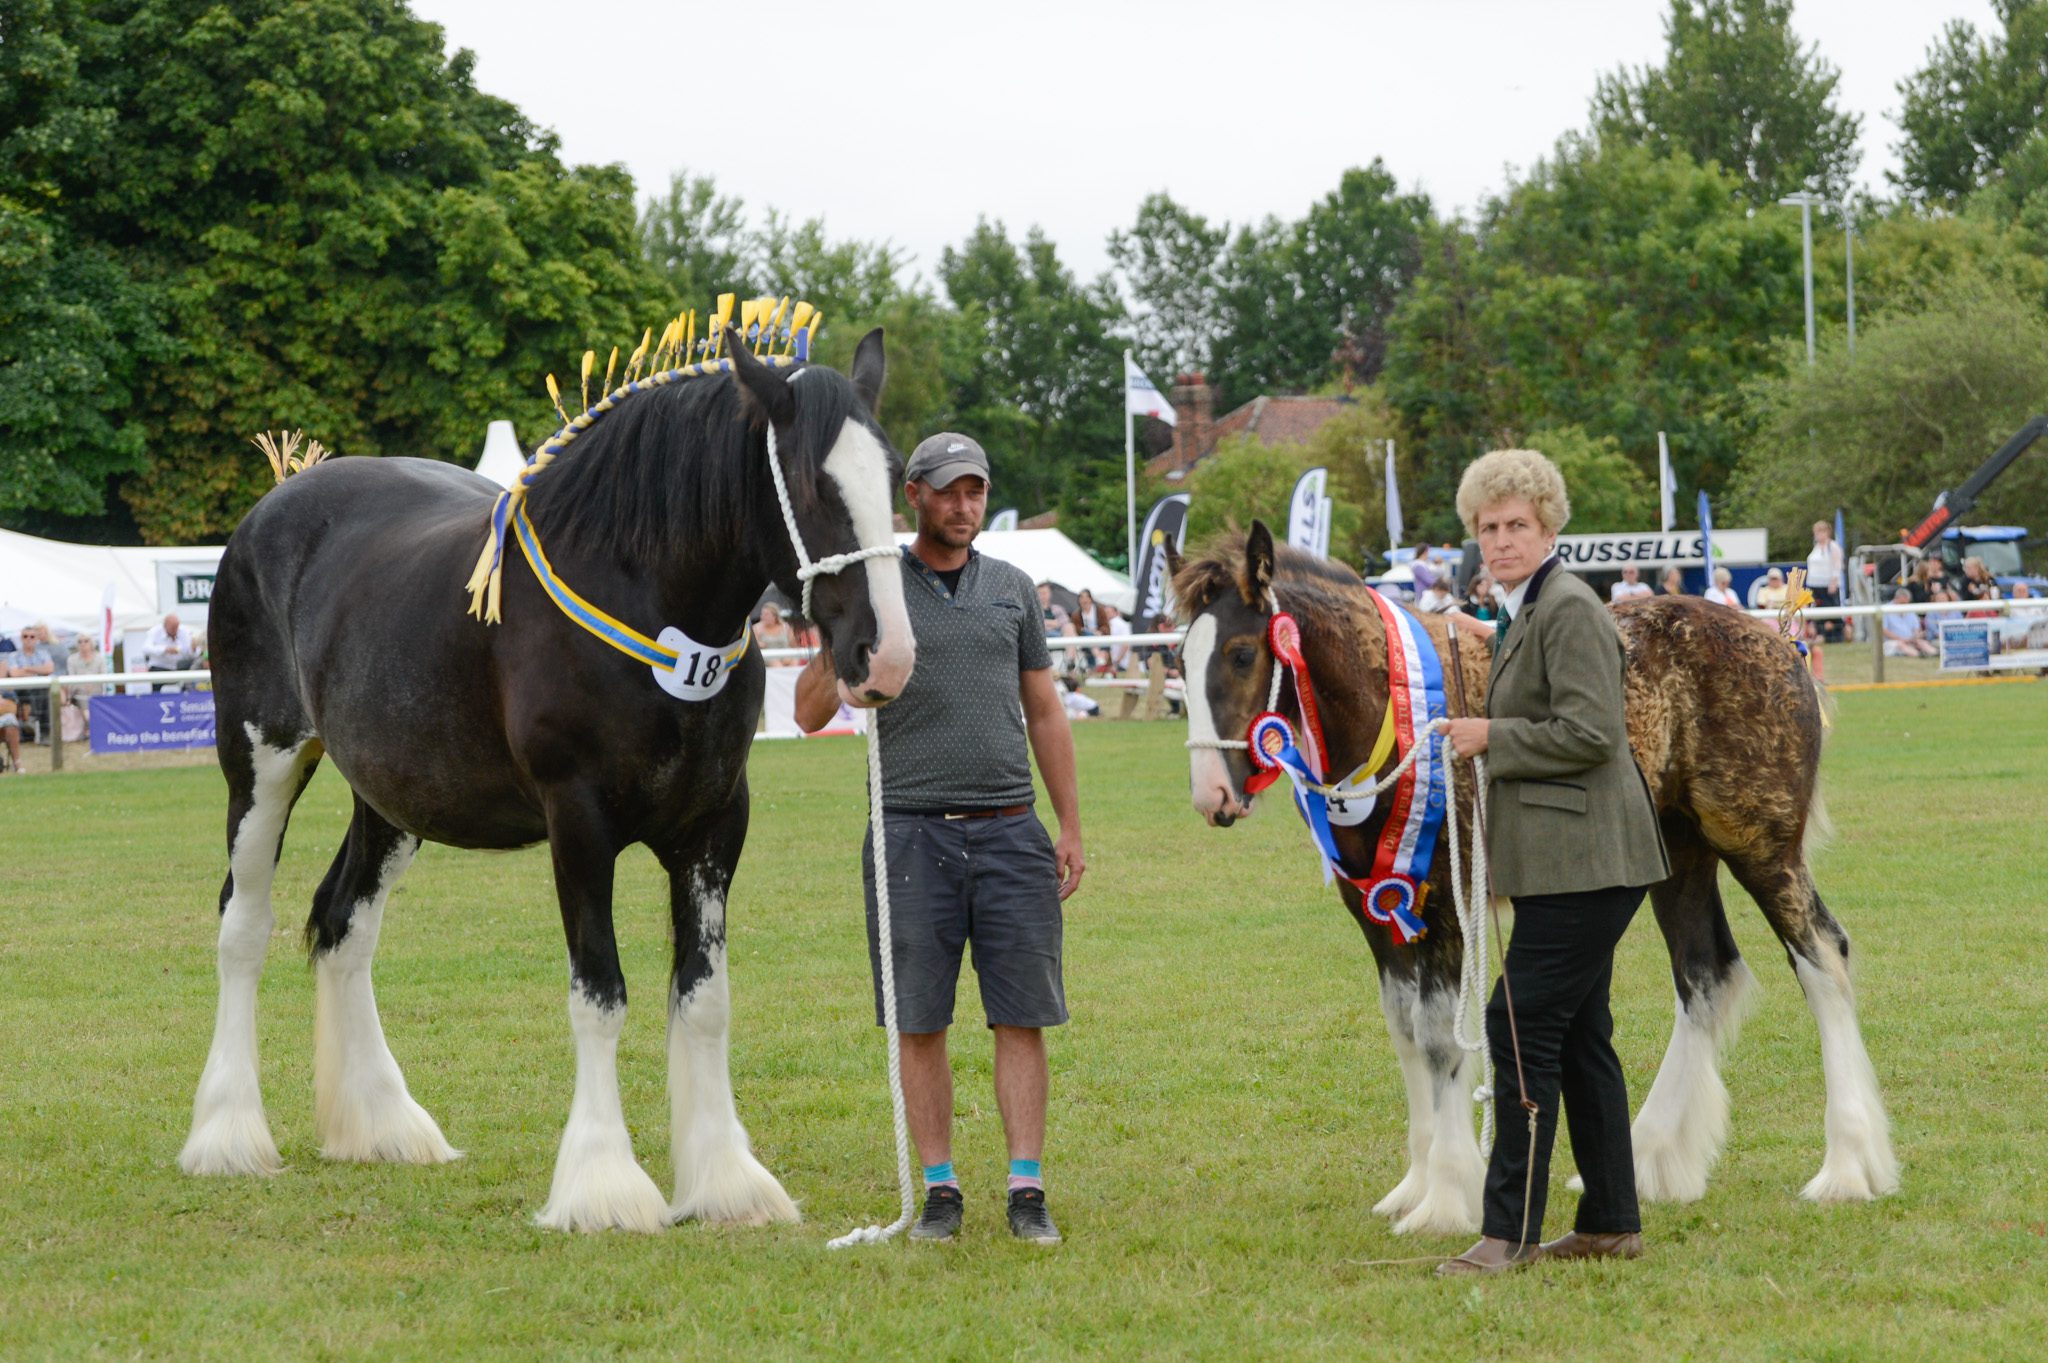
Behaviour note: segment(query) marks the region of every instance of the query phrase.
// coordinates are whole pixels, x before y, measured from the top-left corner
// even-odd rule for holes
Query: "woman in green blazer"
[[[1450,1274],[1495,1272],[1544,1257],[1636,1257],[1641,1249],[1625,1080],[1611,1043],[1609,997],[1614,949],[1649,887],[1670,873],[1652,800],[1628,744],[1624,710],[1625,651],[1611,615],[1590,589],[1558,565],[1554,542],[1571,514],[1563,478],[1547,458],[1533,451],[1495,451],[1468,467],[1456,503],[1492,575],[1509,594],[1494,648],[1486,717],[1452,720],[1448,737],[1460,756],[1487,755],[1487,836],[1493,888],[1516,904],[1515,927],[1487,1016],[1500,1118],[1486,1183],[1481,1242],[1438,1270]],[[1584,1188],[1572,1233],[1539,1247],[1549,1161],[1561,1098]],[[1533,1153],[1524,1123],[1510,1118],[1524,1098],[1537,1104],[1538,1122]],[[1513,992],[1514,1026],[1510,1029],[1505,991]]]

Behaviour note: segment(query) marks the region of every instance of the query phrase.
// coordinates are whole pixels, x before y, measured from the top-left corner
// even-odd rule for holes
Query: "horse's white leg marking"
[[[799,1221],[800,1214],[777,1180],[750,1153],[748,1136],[736,1114],[729,1072],[730,991],[723,940],[724,898],[717,888],[692,869],[689,884],[711,970],[680,997],[671,991],[668,1027],[669,1070],[675,1186],[669,1211],[672,1218],[752,1224]]]
[[[1421,1203],[1427,1186],[1427,1164],[1433,1132],[1434,1103],[1428,1067],[1412,1035],[1415,989],[1410,981],[1382,979],[1381,1005],[1403,1076],[1408,1104],[1408,1166],[1401,1180],[1373,1209],[1375,1213],[1399,1220]]]
[[[1689,1008],[1682,1000],[1676,1003],[1674,1028],[1661,1066],[1634,1123],[1631,1136],[1639,1197],[1646,1201],[1692,1202],[1704,1195],[1710,1173],[1724,1147],[1729,1125],[1729,1095],[1720,1073],[1720,1063],[1757,995],[1757,983],[1746,962],[1740,961],[1715,989],[1696,993]]]
[[[667,1206],[654,1183],[635,1160],[623,1115],[617,1079],[616,1050],[626,1011],[624,1006],[606,1007],[589,998],[572,982],[568,1006],[577,1053],[577,1075],[571,1112],[559,1150],[549,1200],[535,1220],[546,1229],[591,1231],[611,1228],[654,1233],[667,1225]]]
[[[400,1070],[387,1045],[378,1016],[371,975],[371,965],[390,888],[409,865],[419,844],[408,836],[397,844],[386,858],[372,893],[354,904],[346,937],[316,961],[315,1085],[316,1125],[324,1157],[337,1160],[437,1163],[459,1158],[429,1114],[410,1096]]]
[[[1898,1190],[1900,1173],[1890,1140],[1888,1121],[1872,1065],[1861,1037],[1845,961],[1825,941],[1818,946],[1831,959],[1818,967],[1795,951],[1793,957],[1796,972],[1819,1028],[1826,1089],[1826,1153],[1821,1171],[1802,1189],[1802,1196],[1815,1201],[1869,1200]]]
[[[894,543],[887,455],[867,426],[849,418],[823,464],[824,472],[833,479],[850,514],[854,535],[862,548],[886,546]],[[916,648],[909,623],[900,565],[894,557],[877,557],[864,562],[871,603],[879,628],[879,638],[870,658],[866,685],[891,698],[899,694],[913,672]]]
[[[1219,738],[1209,706],[1206,683],[1209,668],[1217,643],[1217,626],[1214,616],[1204,613],[1190,626],[1182,644],[1183,701],[1188,717],[1189,739],[1198,742],[1212,742]],[[1220,749],[1198,746],[1190,748],[1190,791],[1194,809],[1206,817],[1222,812],[1236,802],[1231,779]]]
[[[1424,1197],[1393,1226],[1397,1233],[1471,1233],[1480,1227],[1485,1168],[1474,1130],[1470,1058],[1456,1046],[1453,1029],[1455,995],[1449,990],[1438,990],[1417,1001],[1414,1012],[1416,1042],[1426,1065],[1430,1084],[1431,1130]]]
[[[221,913],[217,952],[219,990],[215,1031],[194,1102],[193,1127],[178,1159],[187,1174],[273,1174],[283,1168],[261,1103],[255,1017],[258,983],[274,921],[270,895],[280,838],[304,768],[305,742],[289,748],[268,747],[253,724],[247,725],[254,775],[251,806],[235,831],[230,852],[231,894]]]

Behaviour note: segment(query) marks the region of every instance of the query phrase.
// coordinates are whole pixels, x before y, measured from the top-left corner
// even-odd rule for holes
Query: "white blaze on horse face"
[[[1190,739],[1199,744],[1215,742],[1218,737],[1208,699],[1208,673],[1216,648],[1217,625],[1214,616],[1204,612],[1189,629],[1182,644],[1182,673]],[[1250,812],[1238,798],[1221,751],[1211,746],[1190,747],[1191,795],[1194,808],[1212,823],[1218,814],[1242,815]]]
[[[850,514],[854,534],[861,548],[888,546],[894,542],[887,455],[871,430],[857,420],[848,419],[822,468],[833,479]],[[867,559],[864,565],[879,636],[869,656],[868,675],[857,691],[867,700],[888,700],[900,694],[911,674],[915,659],[915,646],[908,619],[900,566],[892,555]]]

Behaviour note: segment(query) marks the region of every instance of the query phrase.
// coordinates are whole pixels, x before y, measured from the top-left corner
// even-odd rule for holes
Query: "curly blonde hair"
[[[1561,473],[1548,457],[1537,451],[1513,449],[1488,452],[1465,469],[1456,497],[1456,508],[1468,534],[1476,534],[1476,517],[1484,508],[1515,497],[1529,500],[1542,527],[1553,535],[1561,532],[1571,516],[1570,502]]]

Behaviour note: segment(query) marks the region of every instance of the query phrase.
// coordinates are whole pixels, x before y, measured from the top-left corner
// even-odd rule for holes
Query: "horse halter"
[[[837,575],[855,563],[886,556],[898,556],[901,552],[894,543],[866,547],[816,560],[810,558],[799,529],[783,470],[778,455],[775,435],[772,425],[767,432],[767,453],[776,493],[789,538],[799,566],[797,575],[801,586],[801,613],[804,619],[816,623],[812,610],[812,588],[818,576]]]

